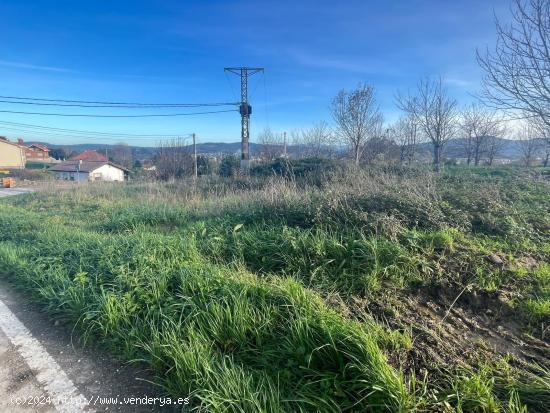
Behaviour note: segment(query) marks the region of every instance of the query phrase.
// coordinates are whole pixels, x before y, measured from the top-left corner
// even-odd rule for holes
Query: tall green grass
[[[209,264],[200,257],[192,240],[141,232],[125,235],[112,235],[62,228],[44,228],[24,235],[16,229],[25,227],[30,222],[1,214],[3,241],[0,245],[0,270],[3,275],[27,286],[53,312],[75,324],[88,340],[100,339],[127,358],[145,360],[155,369],[170,394],[191,394],[196,403],[210,411],[406,411],[413,407],[415,400],[401,374],[389,365],[379,344],[383,331],[376,327],[347,320],[326,306],[318,296],[290,279],[274,278],[263,280],[243,270]],[[9,225],[10,233],[3,232]]]
[[[150,365],[167,392],[179,396],[192,395],[195,409],[218,412],[458,411],[509,412],[524,411],[524,404],[540,411],[538,400],[548,400],[548,386],[496,380],[496,370],[449,372],[444,380],[427,377],[422,380],[401,370],[398,356],[415,345],[410,335],[381,326],[367,314],[353,319],[324,300],[335,293],[346,302],[376,298],[376,294],[443,282],[457,287],[470,286],[475,290],[512,290],[517,296],[518,319],[535,328],[548,322],[548,272],[544,262],[550,260],[549,208],[550,188],[545,178],[516,171],[494,174],[458,170],[439,177],[423,171],[386,170],[368,171],[339,169],[311,182],[292,178],[210,179],[169,184],[87,185],[74,190],[38,193],[0,201],[0,275],[24,287],[52,313],[72,324],[85,341],[99,341],[127,360],[140,360]],[[502,265],[487,260],[492,254],[502,258]],[[528,259],[534,267],[521,266]]]

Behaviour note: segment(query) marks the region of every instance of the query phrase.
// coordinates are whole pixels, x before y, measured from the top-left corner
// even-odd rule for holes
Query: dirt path
[[[34,189],[28,188],[0,188],[0,198],[2,197],[13,196],[28,193],[34,192]]]
[[[33,398],[41,396],[44,392],[43,388],[38,382],[22,357],[17,350],[4,333],[0,331],[0,411],[35,412],[52,412],[56,410],[51,406],[17,406],[17,400],[29,397]]]
[[[27,297],[0,279],[0,411],[8,413],[31,412],[95,412],[106,411],[129,412],[173,412],[186,411],[186,404],[183,400],[176,406],[172,398],[170,406],[166,405],[168,401],[161,393],[160,389],[149,382],[153,379],[149,371],[119,362],[97,348],[83,348],[71,340],[71,331],[65,326],[57,325],[53,320],[28,301]]]

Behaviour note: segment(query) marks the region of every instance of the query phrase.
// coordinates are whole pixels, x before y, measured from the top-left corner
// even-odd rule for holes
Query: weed
[[[353,314],[355,302],[370,302],[382,293],[423,291],[442,284],[474,292],[505,291],[514,295],[519,313],[528,326],[548,325],[550,296],[550,250],[548,202],[550,187],[542,175],[513,169],[452,169],[439,177],[420,169],[385,168],[362,170],[334,165],[320,171],[311,162],[282,166],[271,177],[202,178],[192,182],[82,185],[78,188],[32,194],[0,201],[0,275],[24,287],[54,315],[72,324],[85,340],[97,340],[128,360],[141,360],[150,364],[167,392],[178,396],[191,394],[197,410],[218,412],[343,411],[406,411],[507,412],[542,411],[548,398],[548,373],[544,368],[533,375],[510,373],[497,366],[441,373],[445,380],[399,366],[400,356],[416,349],[417,326],[403,325],[393,329],[378,323],[368,314]],[[332,295],[340,297],[342,310],[331,309],[326,303]],[[398,308],[384,316],[399,319]]]

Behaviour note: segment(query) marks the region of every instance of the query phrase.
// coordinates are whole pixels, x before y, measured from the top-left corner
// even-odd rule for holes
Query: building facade
[[[18,143],[25,151],[26,161],[37,161],[46,162],[50,159],[48,147],[42,144],[31,144],[27,146],[24,143],[23,139],[18,139]]]
[[[24,169],[26,161],[25,153],[24,149],[15,143],[8,141],[6,138],[0,137],[0,169]]]
[[[65,161],[51,167],[48,169],[55,173],[57,179],[79,182],[94,181],[118,181],[120,182],[126,180],[129,171],[127,169],[107,161]]]

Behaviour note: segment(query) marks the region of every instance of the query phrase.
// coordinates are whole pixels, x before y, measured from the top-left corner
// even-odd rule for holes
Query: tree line
[[[497,41],[492,49],[476,50],[477,60],[483,71],[482,88],[475,102],[463,107],[448,93],[443,76],[422,78],[412,90],[395,94],[395,104],[401,113],[398,120],[390,124],[386,122],[377,100],[374,86],[361,82],[352,90],[341,89],[330,102],[332,124],[322,121],[308,128],[281,134],[265,128],[258,136],[260,149],[256,156],[257,160],[269,161],[288,156],[287,147],[292,144],[294,156],[306,158],[349,158],[356,164],[366,164],[378,161],[392,161],[407,165],[420,161],[419,145],[427,142],[431,148],[431,160],[434,170],[440,171],[444,150],[451,139],[459,138],[462,156],[468,165],[492,164],[502,153],[508,137],[519,138],[522,162],[527,166],[532,166],[537,158],[542,158],[542,165],[548,166],[550,155],[550,0],[511,0],[512,23],[504,24],[496,20]],[[211,173],[213,167],[207,158],[197,158],[197,166],[188,146],[179,141],[161,143],[154,160],[158,178],[169,179],[193,172],[201,163],[201,173]],[[216,167],[221,175],[232,175],[238,168],[238,159],[226,155]]]
[[[374,86],[360,82],[354,90],[340,90],[331,102],[330,109],[334,127],[322,121],[308,129],[290,132],[290,142],[300,148],[303,156],[333,157],[337,148],[346,148],[346,155],[356,163],[368,163],[382,157],[396,159],[405,165],[416,161],[419,143],[427,142],[431,144],[431,156],[434,169],[439,171],[442,161],[443,151],[450,139],[459,138],[465,163],[478,165],[482,162],[491,165],[501,153],[506,142],[503,138],[512,137],[519,139],[522,158],[525,165],[532,165],[537,157],[542,157],[544,166],[548,166],[550,154],[550,0],[512,0],[512,23],[507,26],[496,20],[497,42],[493,50],[477,51],[477,59],[484,72],[482,91],[476,102],[462,108],[446,89],[443,77],[421,79],[412,92],[397,93],[395,102],[402,115],[397,122],[387,125],[376,99]],[[284,137],[267,129],[260,134],[259,141],[261,145],[260,158],[269,160],[281,155]],[[511,128],[511,120],[518,121]]]

